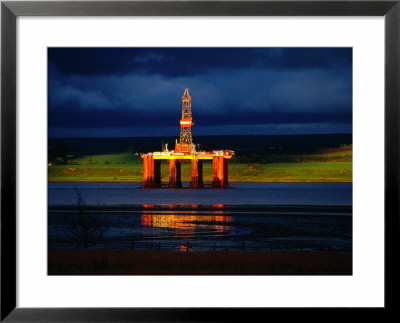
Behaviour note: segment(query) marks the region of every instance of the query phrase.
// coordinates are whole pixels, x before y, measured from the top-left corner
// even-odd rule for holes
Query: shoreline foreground
[[[89,249],[81,250],[64,250],[48,249],[48,275],[352,275],[352,253],[338,253],[326,251],[290,251],[286,252],[268,251],[208,251],[190,252],[166,251],[108,250]]]

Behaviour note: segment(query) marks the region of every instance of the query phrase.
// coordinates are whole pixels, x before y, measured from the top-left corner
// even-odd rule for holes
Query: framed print
[[[236,307],[246,311],[280,307],[370,307],[391,309],[395,304],[389,294],[396,286],[395,266],[391,266],[398,239],[398,194],[399,22],[400,4],[396,1],[249,1],[212,1],[36,2],[6,1],[2,2],[2,86],[1,319],[7,321],[44,321],[209,320],[234,319]]]

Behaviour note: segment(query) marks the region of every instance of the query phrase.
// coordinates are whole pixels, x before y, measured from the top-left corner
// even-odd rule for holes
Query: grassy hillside
[[[250,155],[239,155],[229,162],[229,182],[352,182],[352,151],[332,151],[309,154],[269,154],[262,157],[258,156],[260,162],[254,162]],[[143,181],[142,162],[140,156],[127,153],[117,153],[119,154],[90,155],[77,158],[67,159],[64,164],[48,166],[48,182],[139,182]],[[204,182],[212,182],[212,167],[211,162],[205,162],[203,168]],[[190,164],[184,164],[182,171],[182,181],[190,181],[191,172]],[[168,182],[168,164],[163,161],[161,169],[162,181]]]

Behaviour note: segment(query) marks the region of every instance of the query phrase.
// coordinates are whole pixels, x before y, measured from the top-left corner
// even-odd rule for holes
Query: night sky
[[[119,137],[142,136],[179,136],[179,120],[181,116],[181,97],[185,88],[189,88],[192,99],[192,110],[194,122],[193,135],[245,134],[293,134],[352,133],[352,48],[48,48],[48,115],[49,137]]]

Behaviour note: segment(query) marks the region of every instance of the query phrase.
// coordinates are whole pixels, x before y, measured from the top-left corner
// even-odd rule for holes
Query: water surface
[[[142,189],[140,184],[100,183],[50,183],[49,188],[49,206],[48,229],[49,247],[67,249],[82,247],[82,226],[93,225],[101,227],[102,222],[106,228],[105,233],[89,240],[88,248],[191,251],[212,250],[327,250],[335,252],[350,252],[352,248],[352,184],[252,183],[233,183],[233,189],[174,189]],[[81,206],[77,207],[77,191],[81,195],[83,202]]]
[[[209,204],[242,205],[335,205],[352,205],[352,183],[231,183],[232,189],[142,189],[141,183],[49,183],[48,188],[48,205],[67,205],[76,202],[76,193],[74,189],[79,189],[86,203],[90,205],[130,205],[153,204],[196,204],[200,205]]]

